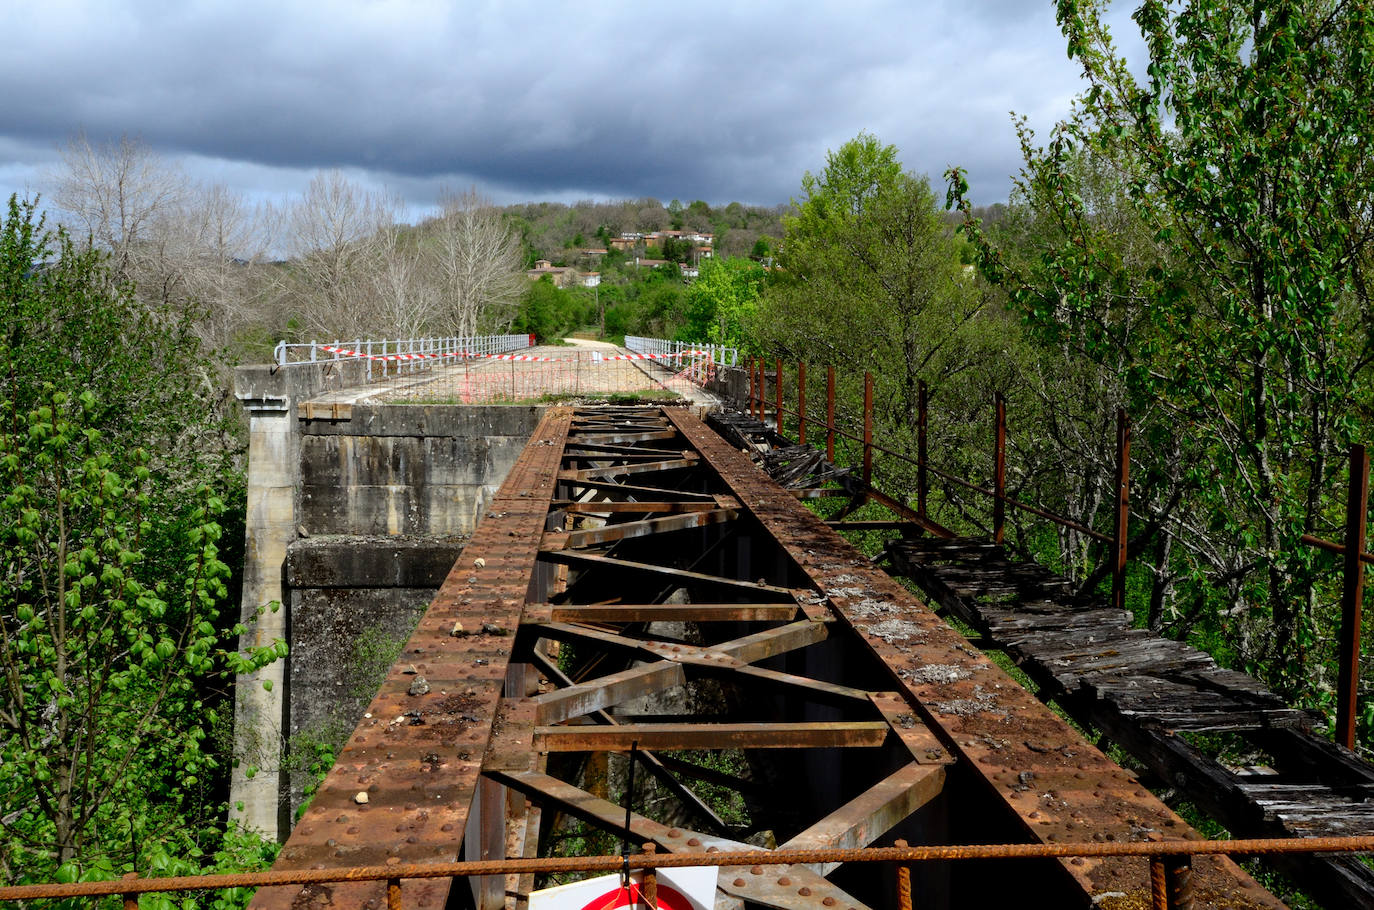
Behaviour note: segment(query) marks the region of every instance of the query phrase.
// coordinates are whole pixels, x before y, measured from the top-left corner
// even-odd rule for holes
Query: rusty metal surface
[[[837,721],[831,722],[758,723],[669,723],[623,724],[614,727],[576,726],[537,726],[534,733],[534,748],[547,752],[586,751],[628,751],[635,745],[654,750],[785,749],[880,747],[889,732],[886,722],[864,721]]]
[[[554,606],[547,612],[547,621],[574,623],[602,622],[621,623],[664,621],[727,622],[793,619],[799,610],[795,602],[767,604],[705,604],[701,603],[679,604],[619,604]]]
[[[554,408],[545,416],[476,530],[463,555],[420,622],[358,728],[352,735],[274,864],[275,871],[455,861],[504,680],[512,642],[535,563],[536,548],[554,491],[560,456],[571,417],[569,409]],[[264,888],[251,905],[259,910],[303,910],[307,907],[380,907],[385,898],[381,884],[340,884],[330,888]],[[441,909],[448,898],[448,881],[437,879],[406,885],[407,907]],[[477,633],[455,637],[454,629]]]
[[[752,849],[686,785],[704,770],[649,751],[643,762],[705,833],[662,825],[632,813],[631,835],[676,853],[733,852],[740,859],[722,870],[720,898],[724,906],[863,907],[817,872],[868,852],[786,849],[793,846],[871,844],[943,792],[949,768],[1003,798],[1026,836],[1052,846],[1082,837],[1189,836],[1157,802],[1136,797],[1136,782],[1082,743],[1022,690],[962,644],[962,640],[693,417],[652,408],[563,414],[558,434],[539,431],[469,546],[436,637],[419,645],[463,656],[469,673],[452,675],[481,707],[465,707],[459,737],[417,757],[391,748],[377,770],[346,750],[338,766],[344,776],[372,771],[378,789],[358,816],[386,806],[383,824],[357,821],[344,805],[328,831],[310,834],[339,855],[325,858],[310,840],[314,863],[345,860],[337,828],[350,822],[361,846],[352,864],[390,863],[393,878],[414,865],[453,860],[466,830],[466,858],[528,857],[567,813],[614,833],[624,825],[625,809],[549,772],[578,780],[579,755],[645,749],[733,750],[775,756],[800,745],[828,763],[858,746],[844,767],[844,784],[818,803],[804,791],[756,789],[763,803],[791,804],[780,818],[792,840],[776,852]],[[416,677],[446,693],[459,684],[431,669],[438,657],[409,649],[357,739],[389,730],[402,744],[435,721],[403,710]],[[530,869],[605,868],[573,856],[562,866],[466,865],[478,910],[519,907],[533,884]],[[1063,868],[1085,894],[1148,890],[1145,854],[1094,860],[1066,853]],[[646,711],[638,700],[700,681],[733,685],[746,696],[734,717]],[[427,804],[413,799],[392,810],[385,771],[395,763],[405,783],[407,761],[424,767],[447,827],[407,825]],[[259,900],[261,906],[381,907],[382,885],[343,884]],[[1240,907],[1277,906],[1232,866],[1209,862],[1206,874],[1224,881]],[[854,648],[859,639],[882,661],[852,680],[828,675],[833,655]],[[437,907],[447,895],[447,882],[405,882],[406,906]],[[692,625],[691,639],[644,625],[670,619]],[[552,655],[571,644],[577,669],[564,674]],[[784,867],[744,857],[792,857]]]
[[[912,763],[898,770],[780,846],[778,850],[866,847],[943,791],[945,776],[945,765]],[[838,863],[819,863],[815,870],[824,876],[837,867]]]
[[[1112,843],[1086,842],[1055,844],[898,845],[876,848],[766,851],[750,847],[737,852],[703,851],[704,841],[673,854],[630,854],[629,863],[631,870],[739,864],[767,866],[821,862],[898,863],[1103,856],[1162,857],[1180,855],[1203,856],[1256,856],[1315,853],[1364,853],[1374,851],[1374,836],[1333,838],[1292,838],[1191,841],[1179,844],[1188,854],[1160,853],[1167,847],[1151,842]],[[486,862],[461,862],[277,871],[155,878],[124,878],[118,880],[0,886],[0,901],[13,901],[268,886],[420,880],[518,872],[615,871],[624,867],[625,859],[621,854],[572,857],[523,858]],[[636,828],[647,819],[634,816],[631,828]],[[681,829],[671,829],[683,837],[692,833]],[[623,825],[623,813],[615,825]]]
[[[608,524],[594,529],[571,531],[566,534],[565,546],[573,548],[593,546],[615,541],[704,526],[734,520],[738,514],[736,510],[729,509],[687,511],[680,514],[627,522]]]
[[[923,716],[1020,821],[1028,837],[1043,843],[1067,842],[1083,837],[1119,841],[1194,839],[1200,837],[1131,775],[1116,765],[959,636],[921,602],[800,505],[795,496],[772,483],[743,455],[690,415],[670,411],[669,418],[725,482],[744,507],[768,529],[839,614],[890,670],[896,683]],[[1148,889],[1148,873],[1143,861],[1074,858],[1063,867],[1087,895]],[[1231,894],[1235,906],[1283,906],[1232,863],[1214,860],[1199,864],[1196,877],[1209,880],[1209,889]]]

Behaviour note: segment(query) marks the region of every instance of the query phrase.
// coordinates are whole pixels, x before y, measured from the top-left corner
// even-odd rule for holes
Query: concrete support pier
[[[364,365],[357,362],[322,362],[279,367],[263,366],[240,367],[235,373],[235,393],[247,413],[250,434],[241,620],[248,625],[239,647],[245,649],[287,640],[287,612],[279,607],[284,602],[283,575],[287,547],[297,535],[301,437],[294,412],[298,404],[326,390],[357,384],[364,377]],[[255,674],[236,680],[234,767],[231,772],[230,817],[272,838],[286,833],[279,794],[285,696],[285,661],[277,661]]]
[[[390,405],[355,402],[344,408],[316,404],[319,399],[363,383],[361,362],[330,362],[244,367],[236,372],[235,391],[248,416],[250,430],[244,579],[240,614],[248,627],[239,644],[244,649],[285,641],[291,652],[287,659],[237,680],[230,817],[270,837],[285,839],[305,778],[284,768],[292,736],[337,727],[351,730],[360,701],[348,692],[349,649],[361,633],[403,641],[518,456],[543,411],[535,407]]]

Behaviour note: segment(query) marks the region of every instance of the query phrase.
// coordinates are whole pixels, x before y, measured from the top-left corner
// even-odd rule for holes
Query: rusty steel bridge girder
[[[550,409],[284,849],[278,870],[538,856],[566,817],[673,852],[756,850],[758,837],[771,833],[780,849],[865,846],[898,837],[918,843],[1188,840],[1199,835],[818,518],[694,416],[679,409]],[[846,869],[819,865],[722,868],[717,905],[806,908],[886,906],[895,893]],[[1149,862],[1136,856],[1042,860],[1032,879],[1067,906],[1112,893],[1150,896]],[[522,907],[534,878],[471,879],[469,896],[442,880],[406,880],[406,907]],[[653,820],[643,808],[614,801],[593,757],[630,750],[661,789],[677,823]],[[1228,859],[1209,857],[1195,863],[1196,907],[1282,907]],[[387,896],[381,882],[263,889],[253,903],[260,908],[383,907]],[[1019,885],[932,866],[918,870],[918,906],[962,906],[979,893],[1019,894]],[[725,818],[693,788],[701,780],[745,794],[748,823]],[[726,773],[677,757],[677,750],[728,750],[747,771]],[[705,716],[688,716],[655,700],[711,701]]]

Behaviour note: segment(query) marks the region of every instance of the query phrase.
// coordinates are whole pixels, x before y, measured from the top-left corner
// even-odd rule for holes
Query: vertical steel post
[[[1151,905],[1152,910],[1168,910],[1168,893],[1166,869],[1163,856],[1151,856],[1149,861],[1150,865],[1151,893],[1152,898]]]
[[[1129,495],[1129,469],[1131,430],[1130,423],[1124,408],[1117,408],[1117,459],[1115,508],[1113,538],[1112,587],[1112,604],[1115,609],[1125,609],[1125,578],[1128,555]]]
[[[398,878],[391,878],[387,880],[387,904],[388,910],[402,910],[401,885],[401,880]]]
[[[650,910],[657,910],[658,905],[657,884],[657,870],[650,868],[643,871],[642,883],[640,891],[645,906]],[[656,851],[656,842],[645,842],[642,847],[643,852],[648,855],[653,855]]]
[[[139,910],[139,895],[135,892],[129,892],[122,895],[123,910]],[[122,878],[127,881],[137,880],[139,877],[137,872],[124,874]],[[92,903],[98,905],[98,900]]]
[[[866,371],[864,378],[863,435],[863,478],[865,485],[871,485],[872,467],[872,436],[873,414],[873,380],[872,373]]]
[[[833,366],[827,366],[827,415],[826,419],[827,435],[826,441],[827,461],[833,465],[835,458],[834,446],[835,442],[835,370]]]
[[[1165,856],[1167,904],[1169,910],[1193,910],[1194,903],[1193,880],[1191,864],[1191,857],[1184,855]]]
[[[899,862],[897,866],[897,893],[899,910],[913,910],[910,868],[906,863]],[[900,839],[893,842],[894,846],[903,849],[908,847],[908,841]]]
[[[803,361],[798,363],[798,385],[797,389],[798,403],[798,418],[799,422],[798,435],[798,445],[806,445],[806,365]]]
[[[993,542],[1000,545],[1004,539],[1005,507],[1005,463],[1006,417],[1005,396],[999,391],[995,396],[994,462]]]
[[[766,370],[764,361],[761,357],[756,359],[756,368],[758,372],[759,380],[759,389],[760,393],[757,405],[757,418],[761,424],[766,422],[766,396],[767,392],[766,383]]]
[[[782,362],[779,357],[775,362],[775,388],[776,406],[775,429],[780,436],[784,430],[784,386],[782,366]]]
[[[1369,457],[1364,445],[1353,445],[1350,450],[1349,465],[1349,486],[1343,556],[1344,570],[1342,597],[1342,615],[1339,639],[1338,699],[1336,741],[1349,749],[1354,749],[1356,738],[1356,721],[1360,664],[1363,582],[1364,571],[1361,556],[1365,549],[1367,537],[1366,522],[1368,498]]]
[[[924,519],[927,514],[927,493],[928,487],[927,462],[928,390],[925,380],[920,380],[918,384],[917,447],[918,447],[917,506],[918,515]]]
[[[759,402],[761,401],[764,394],[764,390],[762,384],[762,376],[759,365],[760,361],[759,358],[752,358],[749,362],[749,368],[753,377],[757,390],[757,395],[751,404],[751,415],[758,419],[760,410]]]
[[[747,409],[751,414],[754,407],[754,403],[756,392],[756,377],[751,363],[748,370],[749,378],[748,404]]]

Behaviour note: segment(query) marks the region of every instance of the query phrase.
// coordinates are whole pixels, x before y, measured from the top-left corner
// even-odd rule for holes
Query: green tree
[[[687,263],[691,260],[694,246],[693,241],[683,238],[668,237],[664,239],[661,252],[662,258],[675,263]]]
[[[779,273],[765,296],[756,327],[761,344],[785,358],[828,362],[853,375],[869,369],[882,375],[885,398],[894,413],[914,414],[918,380],[925,378],[933,382],[967,369],[975,342],[975,321],[984,304],[980,293],[962,274],[951,232],[943,226],[928,180],[903,171],[895,148],[864,132],[827,156],[826,168],[819,174],[806,173],[802,182],[803,198],[794,201],[796,214],[784,218],[786,235],[778,250]]]
[[[766,273],[758,264],[746,259],[711,259],[703,260],[698,278],[686,289],[685,314],[686,323],[677,333],[683,340],[721,344],[737,347],[750,346],[749,329],[755,315]]]
[[[220,619],[217,607],[230,573],[218,549],[228,447],[200,389],[207,370],[184,323],[135,301],[129,288],[114,284],[102,254],[77,248],[64,233],[47,233],[34,205],[11,198],[0,232],[0,303],[6,310],[8,334],[0,393],[0,712],[0,863],[8,880],[114,876],[125,871],[204,867],[223,842],[224,770],[207,747],[207,739],[226,724],[216,713],[227,709],[233,676],[278,657],[278,645],[248,656],[232,650],[239,629]]]
[[[1070,120],[1056,127],[1047,148],[1035,147],[1023,128],[1027,193],[1055,227],[1032,257],[1009,256],[969,219],[984,274],[1003,285],[1038,337],[1093,364],[1122,362],[1120,397],[1134,410],[1158,403],[1170,433],[1188,454],[1182,498],[1147,515],[1160,532],[1183,544],[1169,568],[1180,582],[1183,613],[1221,624],[1248,664],[1291,691],[1305,686],[1315,668],[1319,595],[1303,533],[1330,527],[1343,474],[1340,451],[1357,433],[1367,434],[1370,348],[1368,275],[1372,191],[1368,150],[1374,140],[1374,3],[1330,0],[1252,4],[1221,0],[1141,3],[1134,15],[1147,47],[1146,80],[1137,81],[1115,49],[1101,20],[1105,3],[1063,1],[1057,11],[1071,57],[1080,62],[1089,87]],[[1148,241],[1149,249],[1124,257],[1084,195],[1077,163],[1086,154],[1116,174],[1122,204]],[[970,212],[962,173],[950,172],[950,200]],[[1161,455],[1146,466],[1145,481],[1167,474]],[[1161,501],[1148,485],[1141,500]]]

